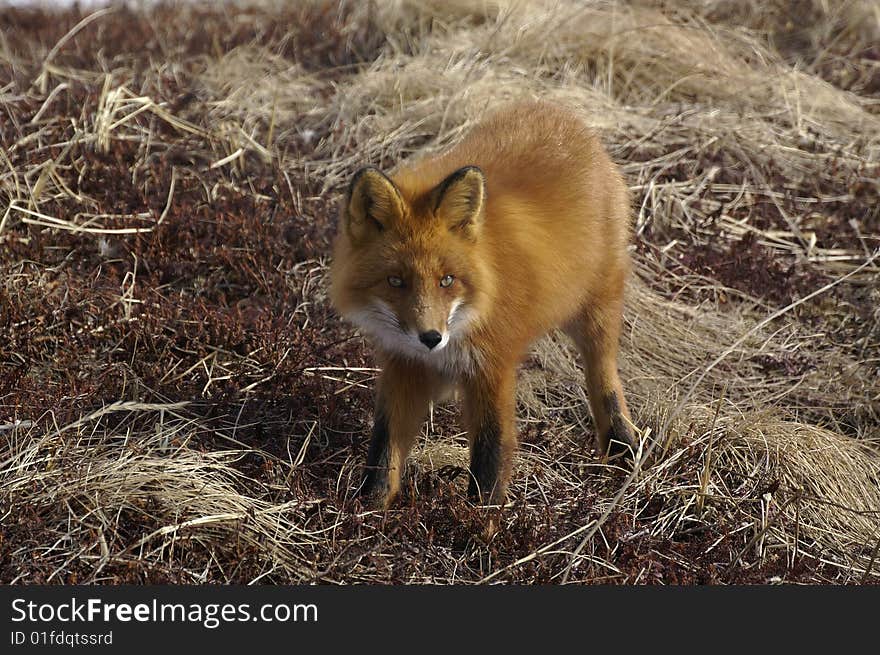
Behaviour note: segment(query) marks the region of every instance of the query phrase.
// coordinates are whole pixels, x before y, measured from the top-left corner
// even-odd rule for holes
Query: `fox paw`
[[[610,459],[614,459],[633,460],[638,449],[638,441],[630,427],[622,417],[616,417],[612,422],[612,427],[608,430],[602,443],[607,444],[604,454]]]
[[[364,506],[378,509],[387,508],[391,501],[390,494],[390,490],[387,481],[377,480],[375,476],[367,474],[361,484],[357,491],[357,496]]]
[[[609,431],[607,438],[608,447],[607,452],[608,459],[620,459],[633,460],[636,447],[629,438],[621,438],[614,434],[613,431]]]

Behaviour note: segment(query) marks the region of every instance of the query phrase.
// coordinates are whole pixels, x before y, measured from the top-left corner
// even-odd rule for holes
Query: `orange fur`
[[[576,341],[585,362],[587,387],[601,450],[607,453],[611,439],[629,448],[635,444],[616,364],[625,277],[628,273],[629,199],[624,181],[598,140],[573,112],[547,103],[523,103],[496,112],[445,154],[408,163],[389,177],[372,168],[357,174],[344,204],[331,274],[331,299],[338,311],[361,327],[374,342],[384,371],[377,392],[377,415],[364,490],[389,503],[398,491],[403,464],[431,401],[454,383],[464,391],[464,416],[471,442],[471,493],[476,499],[497,503],[503,502],[515,448],[515,379],[517,365],[533,341],[555,327],[561,327]]]

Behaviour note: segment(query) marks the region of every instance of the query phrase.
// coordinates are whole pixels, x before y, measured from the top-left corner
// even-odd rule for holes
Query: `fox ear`
[[[388,229],[403,213],[403,201],[394,183],[375,167],[366,167],[357,172],[353,178],[345,201],[344,222],[350,236],[354,242],[362,242]]]
[[[452,229],[462,230],[467,237],[475,238],[484,217],[485,196],[485,179],[481,170],[475,166],[468,166],[459,169],[451,174],[435,189],[433,202],[435,215]]]

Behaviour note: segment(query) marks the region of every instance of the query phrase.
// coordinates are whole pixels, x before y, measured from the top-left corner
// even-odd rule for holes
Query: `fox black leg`
[[[428,411],[429,400],[433,395],[435,387],[434,376],[410,363],[390,359],[386,364],[379,381],[374,422],[363,482],[360,493],[374,502],[387,508],[399,492],[402,474],[410,451]]]
[[[471,455],[470,468],[469,497],[475,502],[493,504],[504,504],[516,443],[515,420],[515,368],[510,367],[492,378],[478,378],[468,383],[464,409],[468,429]]]
[[[501,437],[501,430],[496,416],[489,415],[475,427],[471,449],[470,470],[470,479],[468,491],[469,498],[474,502],[491,501],[492,497],[496,495],[503,463]]]
[[[372,499],[376,498],[384,500],[389,490],[388,478],[389,470],[389,429],[387,415],[379,402],[375,414],[371,439],[366,462],[364,477],[359,492],[360,497]]]
[[[632,430],[622,410],[616,392],[610,392],[603,400],[605,410],[610,422],[610,426],[601,442],[607,443],[607,454],[611,457],[622,456],[627,459],[633,457],[637,443]]]

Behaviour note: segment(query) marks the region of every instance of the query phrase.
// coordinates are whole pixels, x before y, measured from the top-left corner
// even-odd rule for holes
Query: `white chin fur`
[[[461,308],[461,302],[457,300],[453,303],[447,323],[447,330],[443,333],[441,341],[432,349],[428,349],[418,338],[417,333],[401,330],[398,319],[392,309],[384,302],[377,300],[363,308],[349,313],[345,316],[367,335],[375,340],[382,349],[422,362],[444,372],[453,373],[471,371],[475,365],[476,353],[462,338],[466,332],[465,328],[476,315],[468,308]]]

